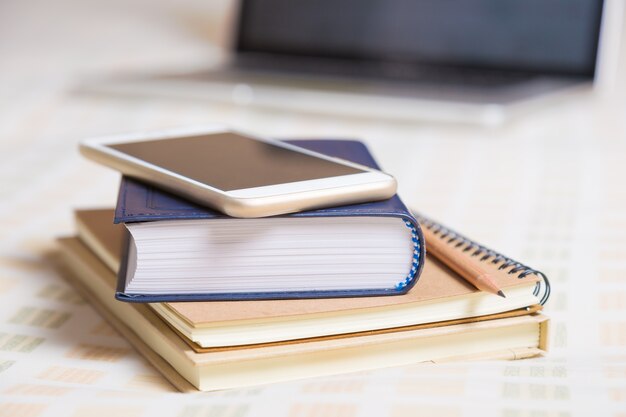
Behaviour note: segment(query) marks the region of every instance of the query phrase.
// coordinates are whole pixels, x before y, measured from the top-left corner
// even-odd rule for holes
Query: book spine
[[[411,237],[413,252],[411,262],[411,268],[408,274],[404,280],[400,282],[396,285],[396,289],[400,291],[404,290],[405,288],[413,283],[420,269],[420,263],[422,251],[422,245],[419,232],[418,234],[418,225],[411,222],[407,220],[403,220],[406,226],[410,229],[411,233]]]

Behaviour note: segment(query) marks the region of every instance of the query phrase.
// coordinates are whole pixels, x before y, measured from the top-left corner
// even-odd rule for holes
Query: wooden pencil
[[[469,254],[456,250],[453,246],[448,244],[427,227],[422,227],[426,243],[427,251],[436,258],[480,290],[504,297],[506,296],[487,271],[483,269],[481,264]]]

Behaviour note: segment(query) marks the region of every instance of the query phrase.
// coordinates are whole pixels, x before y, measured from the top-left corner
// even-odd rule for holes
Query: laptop
[[[493,125],[501,123],[524,110],[554,99],[554,93],[592,85],[596,72],[603,6],[602,0],[306,0],[241,0],[238,4],[228,62],[206,71],[116,80],[116,91],[231,102],[241,105],[359,117],[464,122]]]

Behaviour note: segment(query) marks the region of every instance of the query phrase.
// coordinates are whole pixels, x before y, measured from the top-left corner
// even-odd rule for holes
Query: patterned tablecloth
[[[147,2],[39,2],[5,1],[0,6],[0,173],[0,416],[180,416],[410,416],[418,415],[457,416],[626,416],[626,105],[623,89],[597,96],[579,93],[498,129],[298,114],[206,102],[83,94],[75,87],[87,77],[148,68],[199,68],[213,61],[218,50],[205,41],[220,32],[212,26],[224,15],[221,3],[190,1],[185,7]],[[54,265],[55,236],[73,234],[72,209],[114,205],[119,175],[80,158],[76,142],[84,136],[203,123],[220,122],[273,137],[359,137],[368,143],[384,168],[398,178],[401,194],[407,203],[480,241],[545,272],[553,282],[553,296],[545,310],[553,319],[551,353],[546,358],[514,362],[491,362],[412,366],[215,393],[179,394],[75,293]]]

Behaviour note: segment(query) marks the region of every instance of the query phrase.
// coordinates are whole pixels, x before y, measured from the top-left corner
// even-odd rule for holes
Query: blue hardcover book
[[[115,215],[115,223],[124,223],[129,231],[127,249],[120,268],[116,298],[122,301],[139,302],[158,302],[342,297],[398,295],[406,293],[419,278],[425,260],[425,247],[420,226],[397,195],[383,201],[322,209],[257,219],[236,219],[195,204],[146,184],[124,177],[121,184]],[[311,150],[379,169],[365,144],[349,140],[300,140],[289,142]]]

